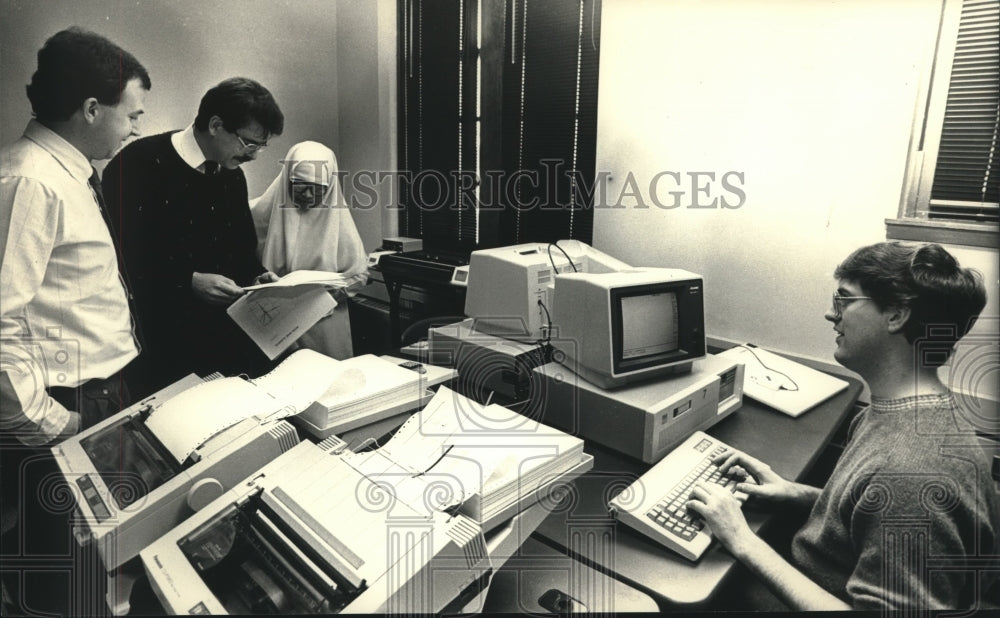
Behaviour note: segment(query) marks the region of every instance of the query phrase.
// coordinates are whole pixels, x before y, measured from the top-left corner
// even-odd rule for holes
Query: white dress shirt
[[[188,127],[171,135],[171,143],[183,161],[192,168],[205,174],[205,168],[206,158],[195,138],[193,125],[189,125]]]
[[[119,277],[114,245],[88,180],[94,171],[88,159],[66,140],[33,119],[20,139],[0,150],[0,321],[0,360],[2,364],[0,378],[0,431],[15,435],[24,444],[41,445],[78,431],[79,417],[49,397],[44,389],[51,386],[75,387],[95,378],[106,378],[123,369],[138,354],[125,292]]]

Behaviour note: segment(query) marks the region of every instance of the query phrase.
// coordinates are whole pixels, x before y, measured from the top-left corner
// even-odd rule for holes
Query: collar
[[[24,132],[24,137],[34,142],[49,153],[75,178],[83,182],[87,183],[94,172],[94,168],[88,158],[74,146],[58,134],[33,118],[28,124]]]
[[[954,407],[954,402],[953,395],[950,391],[946,393],[919,395],[893,399],[884,399],[872,396],[871,409],[876,412],[899,412],[909,410],[925,408]]]
[[[192,168],[204,173],[204,166],[206,158],[195,138],[193,125],[189,125],[187,128],[171,135],[171,142],[178,154],[185,163]]]

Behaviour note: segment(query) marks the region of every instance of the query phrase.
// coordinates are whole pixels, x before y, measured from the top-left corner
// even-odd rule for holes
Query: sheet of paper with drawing
[[[497,405],[483,406],[442,386],[428,405],[409,418],[385,445],[376,450],[349,456],[344,460],[366,475],[381,474],[380,482],[391,482],[396,496],[405,501],[433,501],[438,511],[461,506],[479,521],[487,521],[534,493],[537,488],[559,477],[583,458],[583,443],[580,439],[544,425]]]
[[[732,347],[717,355],[741,362],[745,364],[744,394],[790,416],[796,417],[847,388],[848,382],[750,344]]]
[[[335,308],[337,304],[322,283],[313,283],[290,285],[267,284],[263,286],[257,286],[228,307],[227,312],[268,357],[273,360],[310,328]]]

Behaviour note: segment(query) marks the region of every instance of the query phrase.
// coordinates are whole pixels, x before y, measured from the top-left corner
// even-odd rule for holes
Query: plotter
[[[306,350],[294,353],[267,376],[252,380],[235,377],[186,378],[53,448],[54,456],[77,500],[76,536],[82,544],[94,543],[108,577],[108,604],[116,614],[128,613],[132,583],[144,567],[160,600],[169,611],[250,612],[437,611],[485,593],[489,576],[547,516],[546,493],[591,468],[593,459],[582,451],[582,440],[496,406],[481,406],[443,387],[426,406],[403,424],[384,445],[369,441],[351,449],[335,435],[318,444],[303,442],[285,418],[309,409],[339,385],[329,383],[339,362]]]
[[[304,349],[290,356],[269,375],[253,380],[215,375],[202,379],[192,374],[54,447],[54,458],[75,495],[78,513],[73,532],[82,546],[94,542],[108,577],[108,606],[117,614],[127,613],[132,583],[141,570],[135,560],[140,550],[261,467],[300,442],[295,428],[283,418],[301,411],[318,398],[328,384],[320,379],[337,361]]]
[[[405,611],[438,612],[467,590],[475,590],[491,570],[481,526],[465,516],[425,509],[423,504],[398,500],[389,489],[369,480],[334,454],[342,442],[334,436],[319,445],[305,442],[264,468],[258,474],[167,534],[141,554],[154,590],[169,614],[274,614],[327,613],[346,611],[401,613]]]
[[[140,550],[244,478],[249,470],[258,469],[299,442],[295,429],[285,421],[256,416],[242,420],[206,440],[182,461],[177,461],[146,422],[154,411],[183,392],[207,382],[191,375],[128,408],[90,429],[62,443],[53,449],[56,461],[76,496],[78,515],[73,532],[81,544],[95,543],[108,577],[108,604],[115,613],[126,613],[135,569],[125,569],[122,577],[118,576],[119,568],[138,556]]]
[[[582,451],[582,441],[497,406],[480,406],[442,387],[426,407],[411,417],[382,447],[355,452],[335,435],[318,444],[300,443],[140,552],[156,596],[169,613],[274,614],[354,612],[430,613],[464,610],[483,597],[490,577],[549,513],[549,492],[591,468],[593,458]]]

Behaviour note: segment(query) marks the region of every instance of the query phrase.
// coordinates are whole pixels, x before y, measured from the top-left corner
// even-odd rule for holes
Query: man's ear
[[[222,119],[217,115],[213,115],[210,119],[208,123],[208,131],[210,135],[214,136],[221,132],[225,131],[224,123]]]
[[[910,318],[911,312],[911,308],[904,306],[890,308],[887,312],[888,320],[887,327],[890,334],[896,334],[900,333]]]
[[[99,102],[95,97],[91,97],[84,100],[81,106],[81,110],[85,121],[89,124],[94,124],[99,116],[101,111]]]

